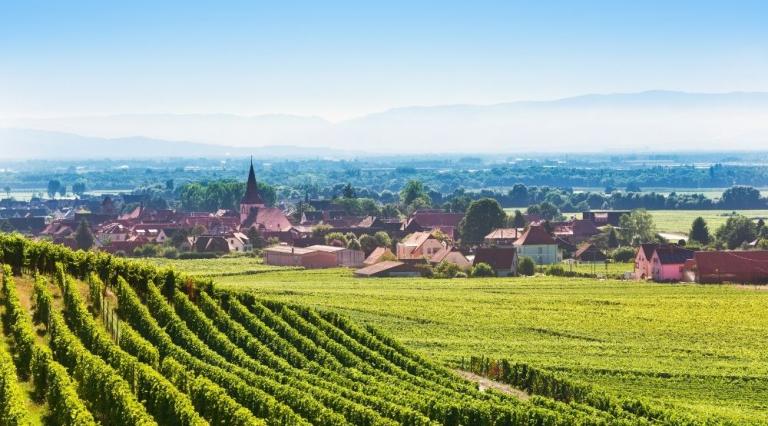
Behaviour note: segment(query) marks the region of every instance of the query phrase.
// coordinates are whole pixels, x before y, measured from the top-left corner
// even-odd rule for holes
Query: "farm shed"
[[[768,283],[768,251],[713,251],[709,252],[699,251],[694,254],[694,263],[692,267],[697,283],[721,283],[725,282],[746,283]]]
[[[317,251],[334,254],[336,266],[351,267],[358,267],[362,265],[365,259],[364,251],[356,250],[343,247],[338,247],[326,245],[313,245],[306,248],[308,250]]]
[[[419,271],[413,264],[396,261],[384,261],[356,270],[355,275],[359,277],[413,277],[421,275]]]
[[[573,259],[583,262],[605,262],[607,258],[605,254],[598,248],[593,244],[589,243],[585,243],[579,247],[573,255]]]
[[[328,268],[337,266],[337,259],[335,254],[333,253],[283,245],[278,245],[264,249],[264,263],[269,265],[284,266],[301,266],[307,268]]]
[[[517,250],[513,247],[489,247],[485,248],[478,248],[473,261],[473,267],[480,263],[485,263],[491,266],[498,276],[510,276],[516,274],[517,264]]]

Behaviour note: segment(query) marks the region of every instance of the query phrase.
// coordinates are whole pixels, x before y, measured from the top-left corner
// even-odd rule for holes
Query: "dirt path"
[[[454,370],[458,375],[466,380],[477,383],[480,391],[484,391],[487,389],[493,389],[509,395],[514,396],[522,400],[526,400],[530,398],[530,395],[524,391],[503,383],[497,382],[479,375],[463,370]]]

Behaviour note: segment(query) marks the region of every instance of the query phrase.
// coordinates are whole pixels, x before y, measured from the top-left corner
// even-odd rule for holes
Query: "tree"
[[[643,209],[637,209],[628,214],[622,215],[620,219],[620,232],[622,239],[630,244],[635,245],[642,243],[650,242],[655,240],[656,230],[653,218],[650,213]]]
[[[622,247],[613,251],[611,255],[612,260],[617,263],[624,263],[632,261],[636,256],[636,250],[631,247]]]
[[[339,244],[345,247],[347,246],[348,240],[346,236],[340,232],[331,232],[326,234],[324,238],[326,244],[331,245]]]
[[[76,181],[72,186],[72,192],[78,196],[78,197],[82,197],[82,196],[86,191],[86,185],[84,181]]]
[[[4,190],[8,199],[9,198],[11,197],[11,187],[7,185],[4,188]]]
[[[488,263],[480,262],[472,268],[471,273],[471,277],[491,277],[496,275],[493,269]]]
[[[504,227],[506,220],[506,214],[496,199],[484,198],[471,203],[466,214],[459,224],[459,231],[463,243],[468,244],[475,244],[483,241],[483,239],[492,229]]]
[[[89,250],[93,246],[94,242],[94,237],[88,224],[84,218],[80,223],[76,231],[75,236],[76,245],[78,249],[85,250]]]
[[[400,192],[401,203],[405,206],[410,206],[418,200],[422,200],[420,204],[429,207],[431,204],[431,200],[423,183],[417,180],[409,180]]]
[[[378,246],[382,247],[391,248],[392,244],[392,242],[391,238],[386,232],[382,231],[379,231],[374,234],[374,238],[376,239]]]
[[[765,202],[760,197],[760,191],[752,187],[744,186],[734,186],[722,192],[721,201],[722,206],[729,209],[741,209],[760,208],[765,206]]]
[[[716,231],[716,236],[717,240],[730,249],[739,248],[742,244],[751,242],[755,240],[757,235],[756,230],[756,226],[752,220],[742,215],[733,215]]]
[[[347,183],[344,187],[342,191],[342,196],[347,199],[351,199],[356,198],[356,193],[354,188],[352,187],[351,183]]]
[[[524,185],[519,183],[514,185],[508,193],[510,200],[511,205],[516,206],[524,206],[528,204],[529,200],[529,193],[528,188]]]
[[[51,198],[55,198],[56,194],[58,193],[61,186],[61,182],[59,180],[53,179],[49,181],[47,187],[47,193],[50,199]]]
[[[535,274],[535,262],[529,257],[521,257],[518,261],[517,273],[520,275],[531,276]]]
[[[354,238],[356,239],[350,239],[347,244],[347,248],[353,250],[361,250],[361,245],[358,239]]]
[[[697,217],[693,222],[689,234],[689,240],[695,242],[705,245],[709,244],[711,238],[709,229],[707,224],[705,220],[701,217]]]
[[[527,224],[527,222],[524,216],[520,210],[515,210],[513,215],[510,221],[509,225],[514,228],[525,228]]]
[[[321,224],[314,226],[312,229],[312,236],[316,238],[320,237],[324,237],[325,235],[329,233],[332,228],[330,225],[322,224]]]
[[[374,237],[367,234],[363,234],[359,239],[359,243],[361,248],[366,255],[367,256],[376,249],[379,245],[378,240]]]
[[[381,212],[381,216],[384,218],[399,218],[400,216],[400,212],[395,205],[391,204],[387,204],[382,207]]]
[[[607,247],[610,248],[615,248],[619,246],[618,236],[616,231],[615,228],[609,225],[609,229],[607,233]]]

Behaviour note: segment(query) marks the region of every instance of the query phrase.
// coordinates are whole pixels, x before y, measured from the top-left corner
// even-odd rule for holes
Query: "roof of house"
[[[583,244],[574,252],[573,257],[575,258],[579,258],[586,253],[590,252],[599,253],[604,255],[600,249],[593,244],[591,243],[586,243],[584,244]]]
[[[435,238],[431,232],[415,232],[408,235],[402,240],[400,244],[407,246],[419,247],[430,238]]]
[[[645,243],[640,245],[640,250],[643,252],[645,259],[649,260],[652,258],[654,250],[660,245],[656,243]]]
[[[539,225],[531,225],[519,239],[514,244],[519,246],[524,245],[552,245],[556,244],[554,238],[547,232],[543,226]]]
[[[270,207],[259,207],[253,209],[244,223],[245,228],[255,226],[260,229],[272,232],[287,231],[293,226],[280,208]]]
[[[409,218],[414,219],[421,225],[424,226],[458,226],[459,223],[464,216],[464,213],[447,212],[440,210],[436,210],[416,210]]]
[[[367,265],[378,263],[381,259],[384,256],[388,253],[394,257],[394,255],[389,248],[385,247],[376,247],[369,255],[364,261],[363,263]]]
[[[571,228],[574,235],[581,236],[591,236],[599,234],[600,232],[593,221],[589,220],[579,219],[574,219],[571,224]]]
[[[661,264],[684,264],[686,260],[693,258],[695,251],[687,249],[674,245],[660,245],[655,250],[655,252],[658,257]]]
[[[695,252],[694,256],[696,263],[696,267],[700,275],[708,275],[712,276],[719,275],[727,279],[729,275],[740,276],[752,276],[757,275],[768,276],[768,251],[760,250],[762,251],[701,251]]]
[[[372,276],[386,271],[392,269],[397,268],[406,264],[398,261],[383,261],[362,268],[355,271],[355,275],[364,276]]]
[[[334,253],[341,251],[347,250],[347,248],[345,247],[334,246],[328,245],[314,245],[306,247],[306,249],[316,251],[321,251],[325,252]]]
[[[263,251],[267,252],[298,255],[303,255],[315,252],[317,250],[310,250],[312,249],[291,246],[285,245],[276,245],[264,249]]]
[[[429,262],[434,263],[439,263],[446,259],[449,255],[453,253],[457,253],[463,257],[464,256],[458,249],[454,247],[450,247],[446,246],[437,251],[429,260]]]
[[[483,238],[487,239],[514,239],[519,238],[522,234],[521,230],[516,228],[497,228],[493,230]]]
[[[473,262],[473,266],[482,263],[486,263],[496,270],[503,269],[511,269],[516,259],[516,248],[512,247],[482,247],[477,249]]]
[[[252,158],[251,160],[245,194],[241,200],[241,204],[265,204],[262,198],[259,193],[254,171]]]

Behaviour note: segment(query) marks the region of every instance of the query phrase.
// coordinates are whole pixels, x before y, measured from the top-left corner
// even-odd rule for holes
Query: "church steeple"
[[[248,205],[261,205],[263,208],[264,202],[259,193],[258,189],[254,170],[253,165],[253,158],[251,157],[250,167],[249,172],[246,188],[245,194],[241,200],[241,205],[247,204]]]

